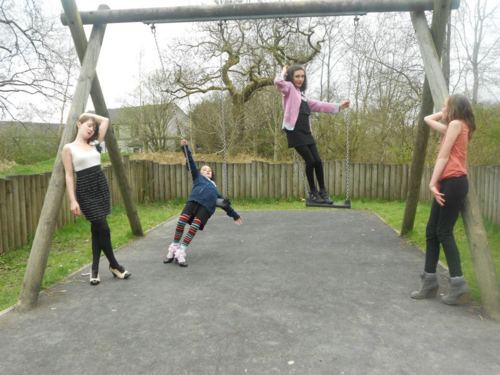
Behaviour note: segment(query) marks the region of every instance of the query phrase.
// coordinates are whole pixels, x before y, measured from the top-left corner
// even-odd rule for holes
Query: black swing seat
[[[335,203],[331,204],[325,203],[319,203],[308,201],[306,198],[306,207],[317,207],[336,208],[341,208],[350,209],[351,207],[351,202],[350,200],[346,200],[342,203]]]

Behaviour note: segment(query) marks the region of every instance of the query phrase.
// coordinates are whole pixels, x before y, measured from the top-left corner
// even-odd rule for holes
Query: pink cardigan
[[[291,81],[285,81],[282,76],[277,76],[274,81],[275,86],[279,89],[283,96],[282,104],[283,102],[284,115],[282,127],[288,130],[293,130],[299,114],[301,99],[301,92]],[[339,104],[323,102],[311,99],[307,99],[307,102],[312,112],[321,112],[338,113],[340,110]]]

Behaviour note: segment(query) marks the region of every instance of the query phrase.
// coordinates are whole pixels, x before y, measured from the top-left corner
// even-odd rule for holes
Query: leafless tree
[[[417,114],[423,77],[423,66],[411,24],[408,19],[396,14],[384,14],[360,19],[357,31],[351,22],[345,23],[339,27],[342,42],[334,44],[334,56],[340,56],[334,69],[333,80],[330,91],[335,101],[349,95],[352,103],[351,115],[347,118],[350,129],[349,146],[353,159],[362,161],[383,162],[396,162],[406,161],[411,153],[414,123]],[[344,156],[346,139],[344,118],[337,116],[320,116],[318,121],[313,121],[319,145],[327,159],[338,159]],[[325,54],[328,47],[324,47]]]
[[[498,20],[500,7],[497,1],[485,0],[462,0],[460,9],[454,13],[453,27],[455,36],[454,43],[456,57],[455,62],[453,91],[464,88],[471,98],[474,104],[478,102],[481,89],[488,90],[494,95],[498,93],[498,88],[500,84],[498,61],[500,57],[500,28]]]
[[[248,102],[246,107],[245,113],[250,135],[247,142],[251,144],[251,153],[256,156],[261,155],[276,161],[286,159],[286,149],[287,151],[286,139],[282,130],[282,111],[281,96],[278,91],[271,87],[263,89]]]
[[[39,2],[35,0],[0,0],[0,113],[2,117],[16,118],[16,110],[19,106],[20,98],[34,95],[46,98],[56,98],[60,100],[66,96],[64,85],[58,77],[56,70],[60,63],[63,56],[58,49],[60,42],[60,31],[55,24],[55,19],[47,19],[43,13]]]
[[[119,118],[115,120],[119,133],[130,137],[132,143],[128,146],[137,146],[142,145],[145,150],[156,152],[163,151],[174,148],[181,136],[186,136],[185,132],[188,125],[183,123],[184,119],[178,118],[180,110],[169,95],[161,91],[161,86],[164,78],[160,75],[156,75],[144,80],[140,82],[137,91],[140,98],[140,106],[129,106],[125,105],[119,112]]]
[[[318,20],[305,22],[297,19],[281,19],[277,20],[235,21],[202,24],[197,42],[182,41],[174,51],[169,60],[173,69],[168,78],[169,85],[165,89],[175,97],[182,98],[196,94],[218,91],[228,95],[231,102],[231,121],[238,130],[237,138],[241,138],[245,131],[244,106],[254,94],[264,87],[271,86],[278,66],[295,63],[307,64],[320,52],[324,36]]]

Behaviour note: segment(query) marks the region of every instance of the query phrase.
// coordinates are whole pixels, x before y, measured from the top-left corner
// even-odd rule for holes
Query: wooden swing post
[[[429,80],[436,79],[440,79],[439,74],[436,74],[435,67],[434,70],[430,71],[431,77],[426,74],[424,82],[421,107],[419,115],[417,132],[414,149],[419,151],[413,153],[412,162],[410,168],[410,177],[408,185],[408,190],[401,230],[401,235],[403,236],[409,233],[413,228],[419,199],[421,184],[425,162],[426,153],[429,136],[429,128],[424,121],[425,116],[433,113],[434,106],[433,95],[429,84]],[[438,0],[434,9],[431,26],[431,31],[432,39],[426,43],[433,43],[438,59],[440,58],[443,47],[445,35],[445,30],[450,11],[450,0]],[[445,83],[444,87],[448,87]]]
[[[67,120],[60,143],[58,153],[54,165],[35,234],[28,262],[18,303],[16,307],[18,311],[30,310],[36,306],[45,270],[58,216],[65,191],[65,174],[61,158],[61,152],[64,145],[70,142],[75,138],[76,130],[76,123],[80,114],[84,112],[93,79],[96,73],[96,66],[104,35],[106,25],[97,25],[93,27],[83,62]]]

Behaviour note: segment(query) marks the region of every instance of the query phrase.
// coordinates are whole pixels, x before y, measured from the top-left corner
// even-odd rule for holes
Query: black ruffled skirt
[[[104,218],[111,213],[110,194],[108,184],[100,165],[98,165],[76,172],[76,198],[79,204],[81,210],[87,220],[92,221]]]

